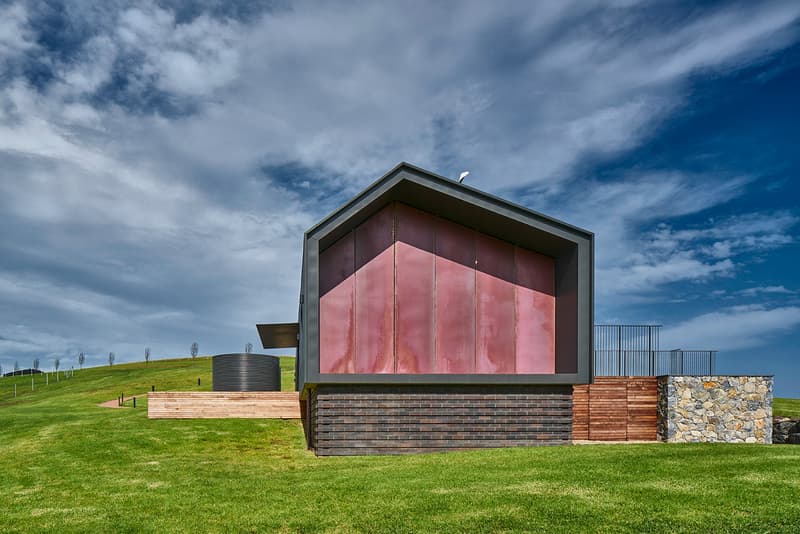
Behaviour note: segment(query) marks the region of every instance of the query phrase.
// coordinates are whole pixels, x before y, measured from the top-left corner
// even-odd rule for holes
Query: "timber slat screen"
[[[649,376],[672,375],[713,375],[716,356],[716,351],[706,350],[685,350],[681,349],[659,350],[659,334],[661,325],[617,325],[603,324],[594,326],[594,376]]]
[[[573,440],[625,441],[638,440],[649,441],[656,440],[657,430],[657,379],[653,377],[597,377],[594,383],[589,385],[576,385],[573,389]]]

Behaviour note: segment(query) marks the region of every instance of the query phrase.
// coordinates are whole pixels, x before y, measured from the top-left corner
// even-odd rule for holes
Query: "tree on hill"
[[[57,373],[60,366],[60,359],[58,358],[57,357],[54,361],[55,372],[56,371]]]
[[[83,352],[81,352],[78,357],[78,362],[79,364],[81,370],[83,365],[85,361],[85,353]]]
[[[114,360],[115,360],[115,356],[114,352],[109,352],[108,357],[109,366],[113,366]]]
[[[245,353],[249,354],[250,353],[252,352],[252,347],[253,347],[252,343],[248,342],[245,346]]]
[[[148,347],[146,347],[144,351],[144,356],[146,364],[146,366],[149,362],[150,358],[150,348]]]
[[[39,358],[35,358],[33,361],[33,369],[38,370],[39,368],[40,362]]]
[[[193,362],[197,356],[199,350],[199,346],[197,342],[196,341],[191,344],[190,351]]]

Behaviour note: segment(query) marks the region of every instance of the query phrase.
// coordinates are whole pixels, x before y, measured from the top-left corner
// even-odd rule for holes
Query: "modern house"
[[[264,348],[297,347],[296,389],[301,393],[308,444],[319,454],[356,454],[561,443],[571,440],[573,385],[591,381],[593,314],[593,234],[403,162],[305,233],[298,324],[257,325]]]
[[[280,385],[279,367],[266,356],[230,354],[214,358],[214,387],[224,392],[153,392],[148,399],[149,418],[302,418],[308,445],[319,455],[388,454],[474,448],[573,443],[577,441],[712,441],[770,444],[772,437],[772,376],[714,375],[715,351],[659,348],[659,325],[593,325],[593,234],[413,166],[402,163],[305,233],[298,323],[257,324],[264,348],[297,348],[295,392],[267,391]]]

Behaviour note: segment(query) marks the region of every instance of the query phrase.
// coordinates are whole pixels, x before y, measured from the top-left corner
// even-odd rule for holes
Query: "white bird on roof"
[[[458,180],[459,183],[462,183],[463,181],[470,173],[469,171],[464,171],[460,173]]]

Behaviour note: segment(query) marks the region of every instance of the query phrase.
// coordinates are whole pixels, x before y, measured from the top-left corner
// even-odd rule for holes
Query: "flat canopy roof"
[[[298,346],[299,323],[272,323],[270,324],[257,324],[257,329],[264,349],[283,348],[293,348]]]

